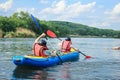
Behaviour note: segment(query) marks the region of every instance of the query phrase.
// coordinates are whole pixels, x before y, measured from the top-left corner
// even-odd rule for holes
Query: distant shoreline
[[[0,32],[0,38],[33,38],[37,37],[38,34],[34,34],[36,33],[30,30],[25,28],[19,28],[21,27],[17,28],[15,32],[6,32],[8,33],[4,34],[1,29]],[[108,37],[103,35],[102,37],[98,36],[86,35],[70,35],[70,37],[77,38],[115,38],[113,37]],[[64,37],[66,37],[65,35]],[[62,35],[62,37],[63,37],[63,36]]]

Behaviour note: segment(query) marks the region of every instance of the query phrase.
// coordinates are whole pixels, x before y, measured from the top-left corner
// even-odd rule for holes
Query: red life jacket
[[[71,44],[71,41],[63,41],[62,44],[61,48],[61,52],[70,52],[71,46],[70,48]]]
[[[47,57],[44,52],[44,50],[48,50],[49,49],[45,46],[40,45],[39,43],[35,43],[33,47],[33,52],[35,56],[46,57]]]

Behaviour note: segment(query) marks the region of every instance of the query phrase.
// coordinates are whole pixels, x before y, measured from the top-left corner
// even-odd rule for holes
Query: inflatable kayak
[[[18,66],[26,66],[31,67],[29,66],[34,67],[36,67],[43,68],[52,66],[57,65],[64,62],[71,61],[75,61],[79,59],[79,52],[75,51],[73,52],[72,52],[65,54],[57,56],[53,56],[51,57],[45,58],[34,56],[26,56],[28,55],[22,56],[14,56],[12,59],[13,63]]]

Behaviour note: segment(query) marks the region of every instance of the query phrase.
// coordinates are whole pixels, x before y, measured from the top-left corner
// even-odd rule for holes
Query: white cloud
[[[114,8],[110,11],[106,11],[105,14],[108,14],[115,17],[118,16],[120,16],[120,3],[119,3],[117,4],[116,4]]]
[[[92,8],[95,6],[96,2],[94,2],[83,5],[79,2],[72,4],[67,6],[66,11],[64,11],[64,17],[69,18],[73,17],[77,17],[83,13],[87,13],[86,12],[88,13],[93,12],[94,9]],[[63,16],[63,15],[62,14],[62,16]],[[71,15],[72,15],[72,16],[71,17]]]
[[[120,3],[118,3],[113,9],[111,13],[113,15],[120,15]]]
[[[17,8],[16,12],[20,12],[23,11],[27,12],[29,10],[26,8]]]
[[[43,9],[41,13],[47,13],[58,14],[62,12],[63,11],[64,11],[66,5],[65,0],[63,0],[59,1],[57,4],[57,2],[53,2],[55,3],[50,7]]]
[[[54,11],[55,13],[59,13],[65,10],[66,4],[64,0],[61,0],[60,2],[55,5]]]
[[[90,16],[91,20],[89,21],[89,25],[94,27],[106,29],[113,29],[114,27],[115,30],[120,29],[118,26],[119,26],[120,22],[120,3],[117,4],[113,7],[114,8],[108,11],[106,11],[102,14],[101,12],[100,16],[96,17],[92,16]],[[100,9],[95,9],[98,10]],[[106,6],[105,5],[105,7],[106,7]],[[101,9],[102,9],[102,8],[101,7]],[[109,9],[110,9],[110,8],[109,7]]]
[[[120,3],[119,3],[115,5],[111,11],[107,11],[104,13],[108,15],[105,17],[104,16],[105,21],[103,21],[108,23],[110,24],[105,26],[111,27],[109,26],[114,27],[116,27],[119,26],[120,22]],[[104,26],[104,25],[103,24],[103,26]],[[116,25],[117,25],[118,26],[116,26]],[[117,29],[118,29],[118,28],[117,27]]]
[[[20,11],[28,12],[32,14],[35,12],[35,8],[29,8],[31,9],[25,8],[17,8],[16,12],[22,12]]]
[[[47,0],[40,0],[40,3],[45,4],[49,3],[48,2]]]
[[[108,22],[104,22],[100,25],[104,27],[110,26],[110,23]]]
[[[93,24],[92,22],[90,26],[103,28],[110,26],[110,23],[108,22],[94,22]]]
[[[6,13],[12,6],[13,0],[8,0],[7,2],[3,3],[0,4],[0,9],[4,10]]]
[[[74,3],[70,5],[67,5],[65,0],[62,0],[58,2],[54,2],[52,5],[52,6],[49,7],[44,9],[39,13],[42,14],[46,15],[47,13],[47,16],[55,15],[54,16],[56,15],[56,18],[60,20],[64,19],[64,20],[72,18],[76,17],[75,18],[79,16],[83,13],[84,14],[85,13],[89,13],[94,12],[94,7],[96,4],[96,2],[92,2],[87,4],[84,4],[84,5],[79,2]]]

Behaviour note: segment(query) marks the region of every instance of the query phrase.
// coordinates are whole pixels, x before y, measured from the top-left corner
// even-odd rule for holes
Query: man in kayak
[[[48,43],[44,40],[41,40],[43,36],[44,37],[47,35],[44,33],[42,33],[35,41],[32,48],[32,52],[33,52],[35,56],[46,57],[48,56],[45,54],[46,49],[47,51],[48,49],[46,45]],[[41,41],[39,44],[40,39]]]
[[[71,39],[68,35],[68,37],[66,37],[66,39],[59,44],[61,46],[60,51],[64,53],[67,53],[71,51],[71,47],[72,41],[71,43]]]

